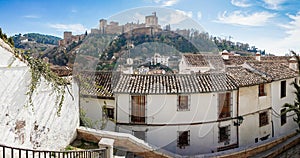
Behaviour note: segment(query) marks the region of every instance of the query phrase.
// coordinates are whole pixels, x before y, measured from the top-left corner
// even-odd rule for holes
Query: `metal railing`
[[[107,156],[107,152],[105,148],[99,149],[83,150],[61,151],[51,151],[39,150],[25,149],[13,147],[2,145],[0,143],[0,158],[106,158]]]

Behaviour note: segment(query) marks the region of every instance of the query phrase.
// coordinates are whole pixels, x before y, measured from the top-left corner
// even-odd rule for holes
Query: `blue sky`
[[[0,7],[1,11],[0,18],[0,28],[10,36],[15,34],[22,33],[34,32],[53,35],[62,37],[63,31],[73,31],[75,35],[83,33],[87,30],[98,27],[98,21],[102,18],[108,18],[125,10],[148,6],[169,8],[187,16],[191,18],[198,23],[208,32],[214,36],[218,36],[222,38],[227,38],[231,36],[231,40],[247,43],[254,45],[261,49],[265,49],[268,53],[272,53],[278,55],[283,55],[291,50],[300,52],[300,0],[116,0],[112,1],[72,0],[53,0],[49,1],[39,0],[0,0]],[[174,27],[180,16],[173,16]],[[149,9],[149,16],[152,12]]]

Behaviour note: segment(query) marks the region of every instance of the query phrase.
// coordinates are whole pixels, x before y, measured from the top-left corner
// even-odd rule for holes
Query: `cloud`
[[[281,5],[284,1],[285,3],[285,0],[263,0],[265,4],[265,7],[269,9],[276,10],[280,9],[281,8],[280,3]]]
[[[71,31],[75,34],[81,34],[85,32],[85,31],[89,29],[85,28],[82,24],[50,24],[49,27],[56,29],[58,31]]]
[[[72,14],[73,13],[77,13],[78,11],[75,9],[71,9]]]
[[[283,24],[279,24],[279,25],[283,30],[285,34],[284,36],[279,38],[263,37],[254,40],[253,43],[258,43],[255,45],[259,48],[265,49],[268,53],[270,53],[278,55],[284,55],[287,53],[291,53],[288,51],[293,50],[298,53],[300,53],[300,44],[299,46],[300,41],[299,36],[300,38],[300,11],[295,15],[286,15],[290,18],[290,22]]]
[[[178,3],[180,1],[178,0],[154,0],[152,1],[163,6],[172,6]]]
[[[180,10],[177,10],[173,11],[169,13],[165,13],[165,14],[160,16],[159,18],[159,22],[161,25],[172,24],[170,25],[176,24],[180,24],[181,22],[190,18],[192,18],[193,14],[192,11],[184,11]]]
[[[199,21],[200,20],[202,19],[202,14],[199,10],[197,13],[197,17]]]
[[[193,14],[192,11],[187,11],[177,10],[175,11],[179,14],[176,15],[181,15],[186,16],[190,18],[192,18]]]
[[[300,47],[299,45],[300,41],[299,36],[300,38],[300,11],[295,15],[288,15],[288,16],[291,20],[288,24],[280,25],[281,27],[285,29],[285,33],[288,35],[280,41],[280,44],[287,49],[292,49],[296,51],[300,51]]]
[[[250,7],[251,5],[249,2],[248,4],[246,0],[231,0],[231,4],[238,7]]]
[[[251,14],[245,13],[240,12],[242,11],[234,11],[233,13],[229,14],[228,15],[226,11],[225,10],[223,14],[218,16],[218,20],[216,22],[224,23],[229,24],[241,25],[248,26],[263,26],[272,18],[276,16],[276,14],[273,14],[268,12],[262,11],[264,12],[256,12]]]
[[[22,17],[32,19],[36,19],[40,18],[40,16],[36,15],[25,15]]]

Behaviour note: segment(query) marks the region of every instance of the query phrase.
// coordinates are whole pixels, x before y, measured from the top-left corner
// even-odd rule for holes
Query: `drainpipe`
[[[236,102],[237,110],[237,116],[239,116],[239,89],[238,87],[237,94],[237,104]],[[239,126],[238,124],[236,131],[237,129],[237,147],[239,147]]]
[[[119,132],[118,123],[118,94],[114,94],[115,106],[115,116],[116,114],[115,119],[115,131],[118,132]]]

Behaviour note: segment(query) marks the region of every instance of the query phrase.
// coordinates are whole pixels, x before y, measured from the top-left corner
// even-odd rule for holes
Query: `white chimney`
[[[296,59],[294,58],[296,57],[293,57],[289,59],[289,68],[294,70],[297,71],[298,71],[298,64]]]
[[[258,51],[255,56],[256,56],[256,60],[259,61],[261,60],[261,55]]]
[[[222,53],[222,58],[225,60],[229,60],[229,54],[227,50],[224,50]]]

